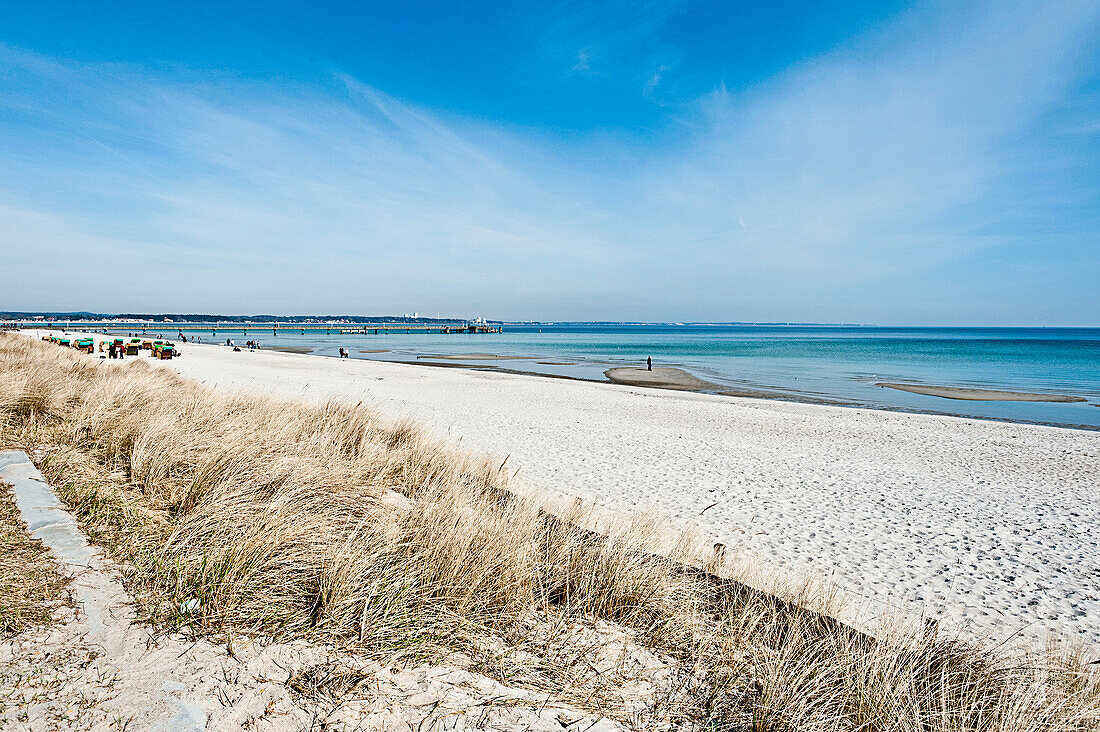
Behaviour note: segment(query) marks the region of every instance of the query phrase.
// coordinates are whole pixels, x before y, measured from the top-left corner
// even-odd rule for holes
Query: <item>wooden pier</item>
[[[468,325],[417,326],[387,325],[367,325],[360,327],[340,329],[340,334],[384,334],[392,332],[400,333],[425,332],[437,332],[446,334],[455,333],[502,333],[502,327],[476,324]]]

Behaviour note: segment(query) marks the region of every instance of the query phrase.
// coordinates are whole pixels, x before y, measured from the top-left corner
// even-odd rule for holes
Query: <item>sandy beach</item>
[[[617,513],[654,509],[677,527],[690,527],[769,569],[833,582],[849,597],[851,618],[867,623],[882,612],[939,618],[948,627],[1007,638],[1013,635],[1044,640],[1049,634],[1100,644],[1100,503],[1100,432],[743,398],[460,369],[444,369],[263,351],[234,352],[224,346],[185,344],[182,357],[157,364],[216,388],[316,401],[334,398],[373,405],[390,415],[411,417],[447,439],[504,458],[518,470],[516,481],[525,489],[565,492]]]
[[[1089,431],[740,398],[457,369],[418,368],[397,364],[269,352],[236,352],[221,346],[187,344],[181,358],[159,364],[211,386],[313,401],[334,398],[370,403],[388,414],[412,417],[454,442],[508,459],[523,487],[566,492],[618,513],[654,509],[678,526],[691,526],[749,557],[786,572],[829,579],[862,604],[852,611],[863,616],[892,611],[942,618],[947,626],[1004,637],[1014,634],[1040,639],[1052,634],[1091,643],[1100,642],[1100,593],[1095,590],[1100,567],[1100,434]]]
[[[1090,660],[1097,658],[1095,477],[1097,432],[779,402],[460,368],[445,369],[187,343],[180,359],[127,358],[125,364],[6,336],[2,401],[16,433],[37,438],[0,455],[7,500],[23,516],[3,526],[8,547],[43,541],[59,566],[28,554],[0,579],[10,589],[40,575],[69,585],[73,596],[26,595],[14,612],[32,614],[57,605],[57,623],[24,625],[4,648],[3,711],[45,731],[80,707],[79,725],[106,717],[149,726],[185,713],[195,728],[305,729],[311,722],[444,730],[468,719],[487,729],[681,729],[675,720],[755,720],[772,708],[781,720],[796,712],[814,728],[833,729],[837,702],[801,709],[803,699],[837,700],[857,721],[886,715],[887,725],[968,713],[975,693],[998,729],[1054,729],[1095,717],[1095,696],[1078,696],[1064,679],[1095,683]],[[250,637],[274,615],[288,631],[237,643],[236,629]],[[166,534],[171,535],[150,564],[129,559]],[[661,532],[661,515],[702,542]],[[375,646],[413,649],[380,661],[368,653]],[[121,434],[132,441],[128,453],[105,453]],[[88,531],[102,538],[103,562],[86,539]],[[595,508],[587,514],[560,500],[563,494]],[[131,574],[125,592],[118,582],[118,565]],[[548,500],[509,500],[509,490]],[[722,693],[721,708],[699,706]],[[229,568],[212,578],[205,566]]]

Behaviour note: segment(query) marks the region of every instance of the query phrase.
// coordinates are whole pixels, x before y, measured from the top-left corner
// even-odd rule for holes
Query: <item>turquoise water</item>
[[[484,353],[515,357],[506,360],[457,362],[506,369],[603,380],[606,368],[643,364],[648,355],[656,366],[676,366],[723,387],[763,391],[783,399],[816,400],[889,409],[1100,428],[1100,329],[930,328],[895,328],[824,326],[583,325],[506,326],[500,334],[447,334],[336,335],[264,332],[221,334],[240,343],[254,337],[264,346],[307,346],[320,355],[335,355],[342,345],[355,357],[397,361],[431,361],[433,356]],[[874,386],[879,380],[1077,395],[1089,400],[1083,403],[969,402],[908,393]],[[539,361],[570,361],[571,365],[546,364]],[[381,348],[384,353],[360,353]]]

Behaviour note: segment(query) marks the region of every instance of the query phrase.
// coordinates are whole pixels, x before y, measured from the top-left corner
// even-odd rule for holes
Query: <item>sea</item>
[[[461,334],[422,333],[348,334],[283,330],[276,336],[270,331],[202,333],[202,342],[258,340],[261,348],[288,348],[321,356],[336,356],[342,346],[353,358],[532,373],[550,376],[606,381],[606,369],[642,365],[651,357],[655,366],[681,368],[723,390],[789,400],[1096,429],[1100,429],[1100,328],[957,328],[783,325],[639,325],[587,323],[504,325],[501,333]],[[1087,400],[1075,403],[966,401],[906,392],[875,385],[885,382],[1072,395]],[[504,358],[489,360],[441,358],[487,353]]]

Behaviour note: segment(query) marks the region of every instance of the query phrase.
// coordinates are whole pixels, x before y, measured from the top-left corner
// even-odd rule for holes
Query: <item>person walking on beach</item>
[[[652,359],[651,357],[647,357],[647,369],[648,371],[652,371]]]

